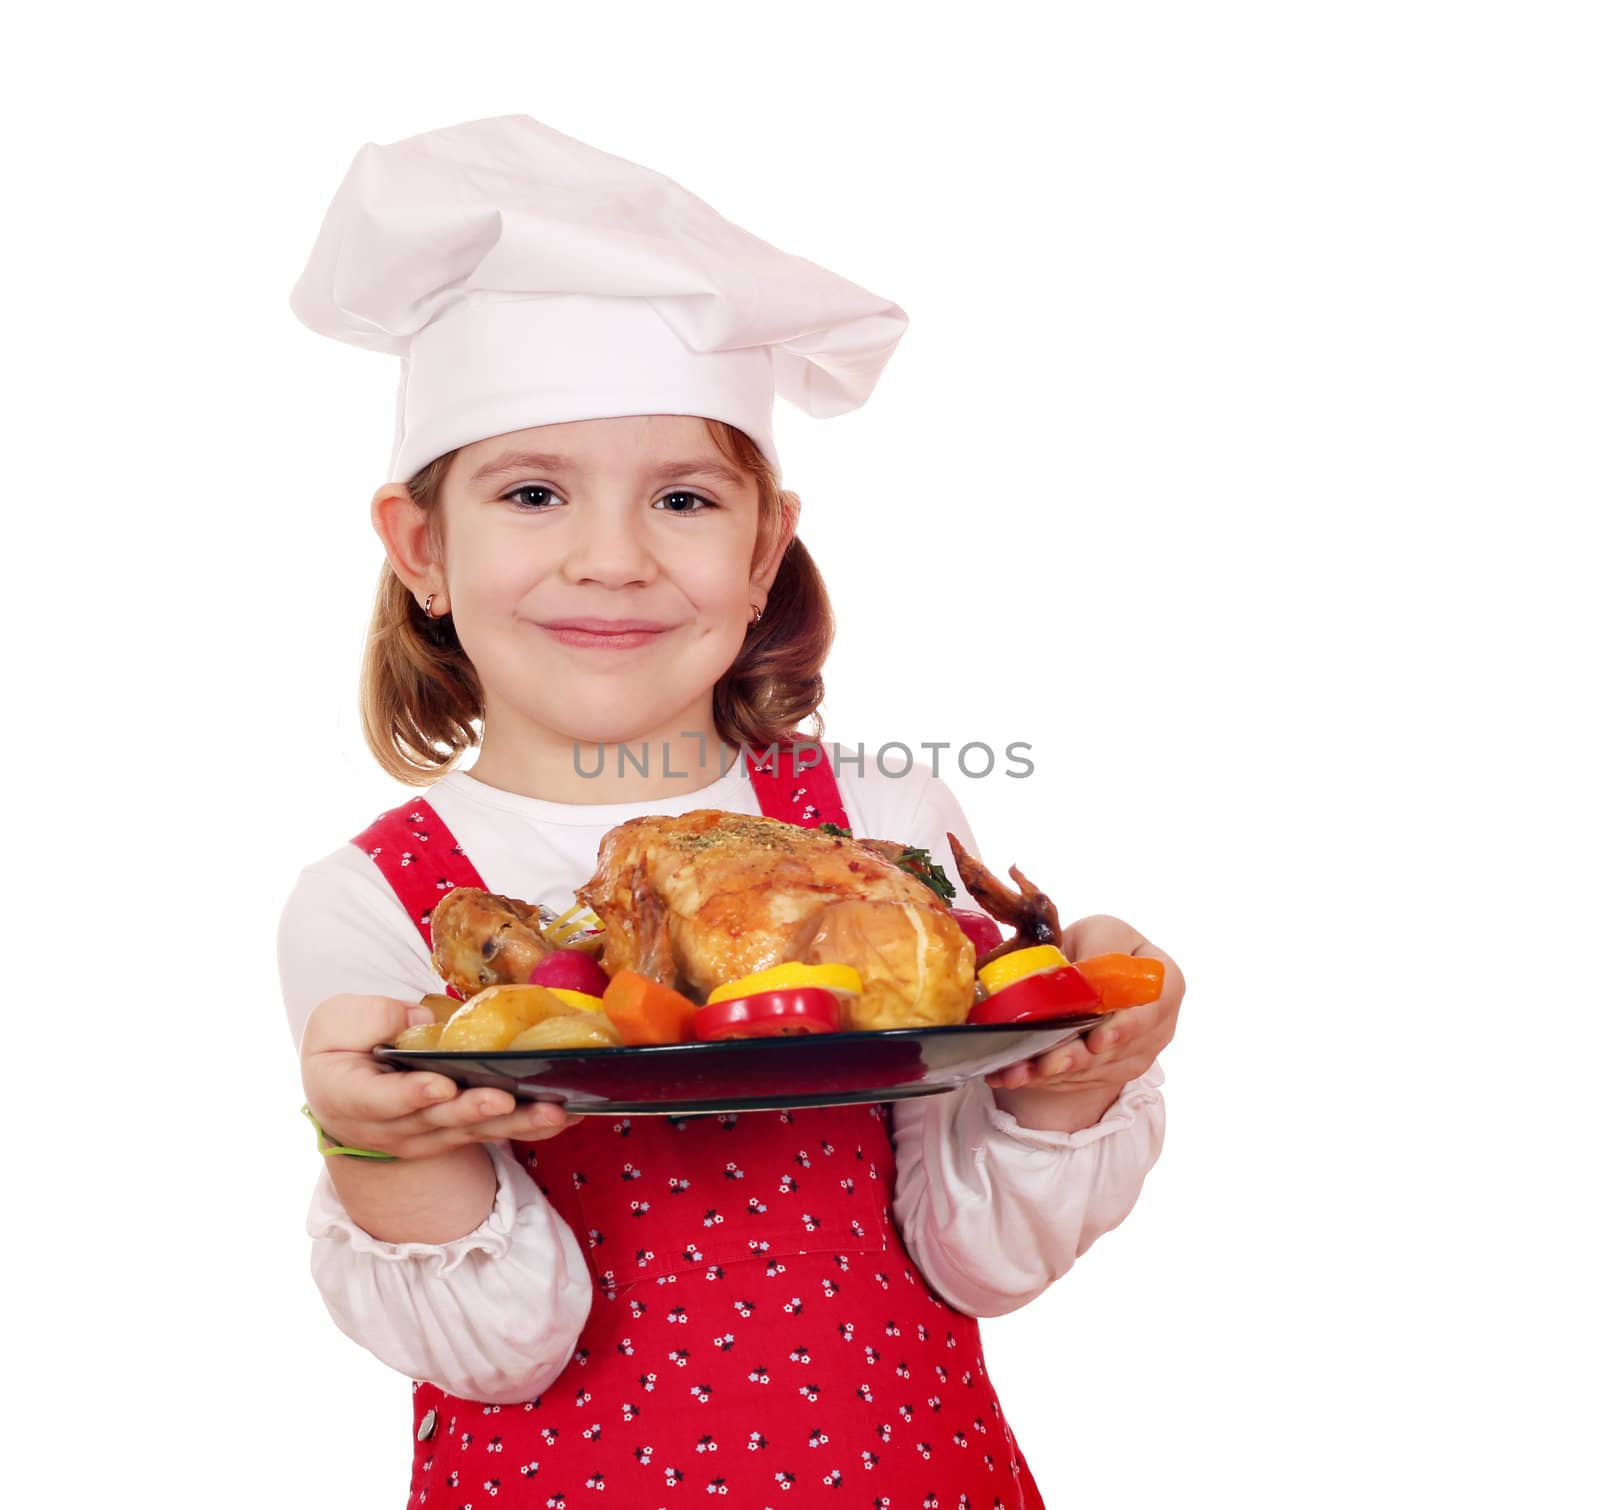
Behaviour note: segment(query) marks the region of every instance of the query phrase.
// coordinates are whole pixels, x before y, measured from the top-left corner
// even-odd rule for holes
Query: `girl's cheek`
[[[751,600],[750,574],[747,558],[728,552],[719,554],[715,561],[701,561],[692,578],[696,604],[708,617],[742,621],[747,620]]]
[[[509,548],[499,551],[475,552],[460,566],[463,591],[490,610],[516,606],[549,575],[546,563],[532,559],[526,551]]]

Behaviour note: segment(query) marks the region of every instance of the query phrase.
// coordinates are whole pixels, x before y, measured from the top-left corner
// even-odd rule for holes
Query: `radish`
[[[603,996],[610,982],[609,976],[593,957],[583,951],[574,949],[557,949],[540,960],[531,977],[532,983],[546,987],[572,990],[595,996]]]
[[[952,908],[951,915],[973,944],[979,959],[1002,942],[1002,936],[998,924],[986,913],[968,909]]]

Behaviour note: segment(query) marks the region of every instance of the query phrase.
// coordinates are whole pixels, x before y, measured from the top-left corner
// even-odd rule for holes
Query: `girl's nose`
[[[619,587],[652,581],[658,570],[636,522],[621,511],[592,508],[573,518],[562,573],[573,583],[590,582],[609,587]]]

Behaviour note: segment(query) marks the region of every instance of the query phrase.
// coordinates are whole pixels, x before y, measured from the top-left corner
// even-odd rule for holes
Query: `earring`
[[[752,617],[749,622],[753,624],[759,623],[763,615],[764,610],[759,605],[752,605],[754,611]]]
[[[436,618],[431,611],[431,605],[437,593],[430,593],[422,605],[425,616],[430,619]],[[448,610],[437,617],[444,617]]]

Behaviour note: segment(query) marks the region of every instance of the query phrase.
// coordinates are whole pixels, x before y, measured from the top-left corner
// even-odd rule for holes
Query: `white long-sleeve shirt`
[[[931,1286],[955,1309],[977,1317],[1005,1314],[1043,1292],[1102,1234],[1124,1220],[1160,1151],[1164,1129],[1160,1063],[1129,1084],[1098,1124],[1069,1134],[1027,1129],[999,1107],[981,1079],[950,1093],[892,1103],[896,1175],[894,1215],[907,1248]],[[488,1144],[498,1179],[495,1205],[479,1229],[442,1245],[382,1242],[351,1221],[325,1169],[319,1174],[308,1216],[312,1274],[341,1330],[392,1367],[464,1397],[502,1404],[532,1398],[565,1368],[588,1315],[592,1294],[587,1266],[575,1237],[503,1142]],[[444,990],[421,936],[372,859],[348,841],[302,871],[280,918],[279,971],[290,1027],[297,1047],[314,1006],[342,991],[413,999]],[[593,870],[601,836],[628,817],[712,808],[758,815],[761,807],[741,765],[708,787],[670,798],[622,804],[557,804],[501,790],[456,770],[423,794],[493,891],[564,911]],[[901,776],[884,774],[869,750],[861,769],[843,762],[836,777],[853,834],[928,848],[957,889],[956,906],[975,906],[960,882],[945,834],[952,831],[971,854],[980,853],[948,784],[919,762]]]

